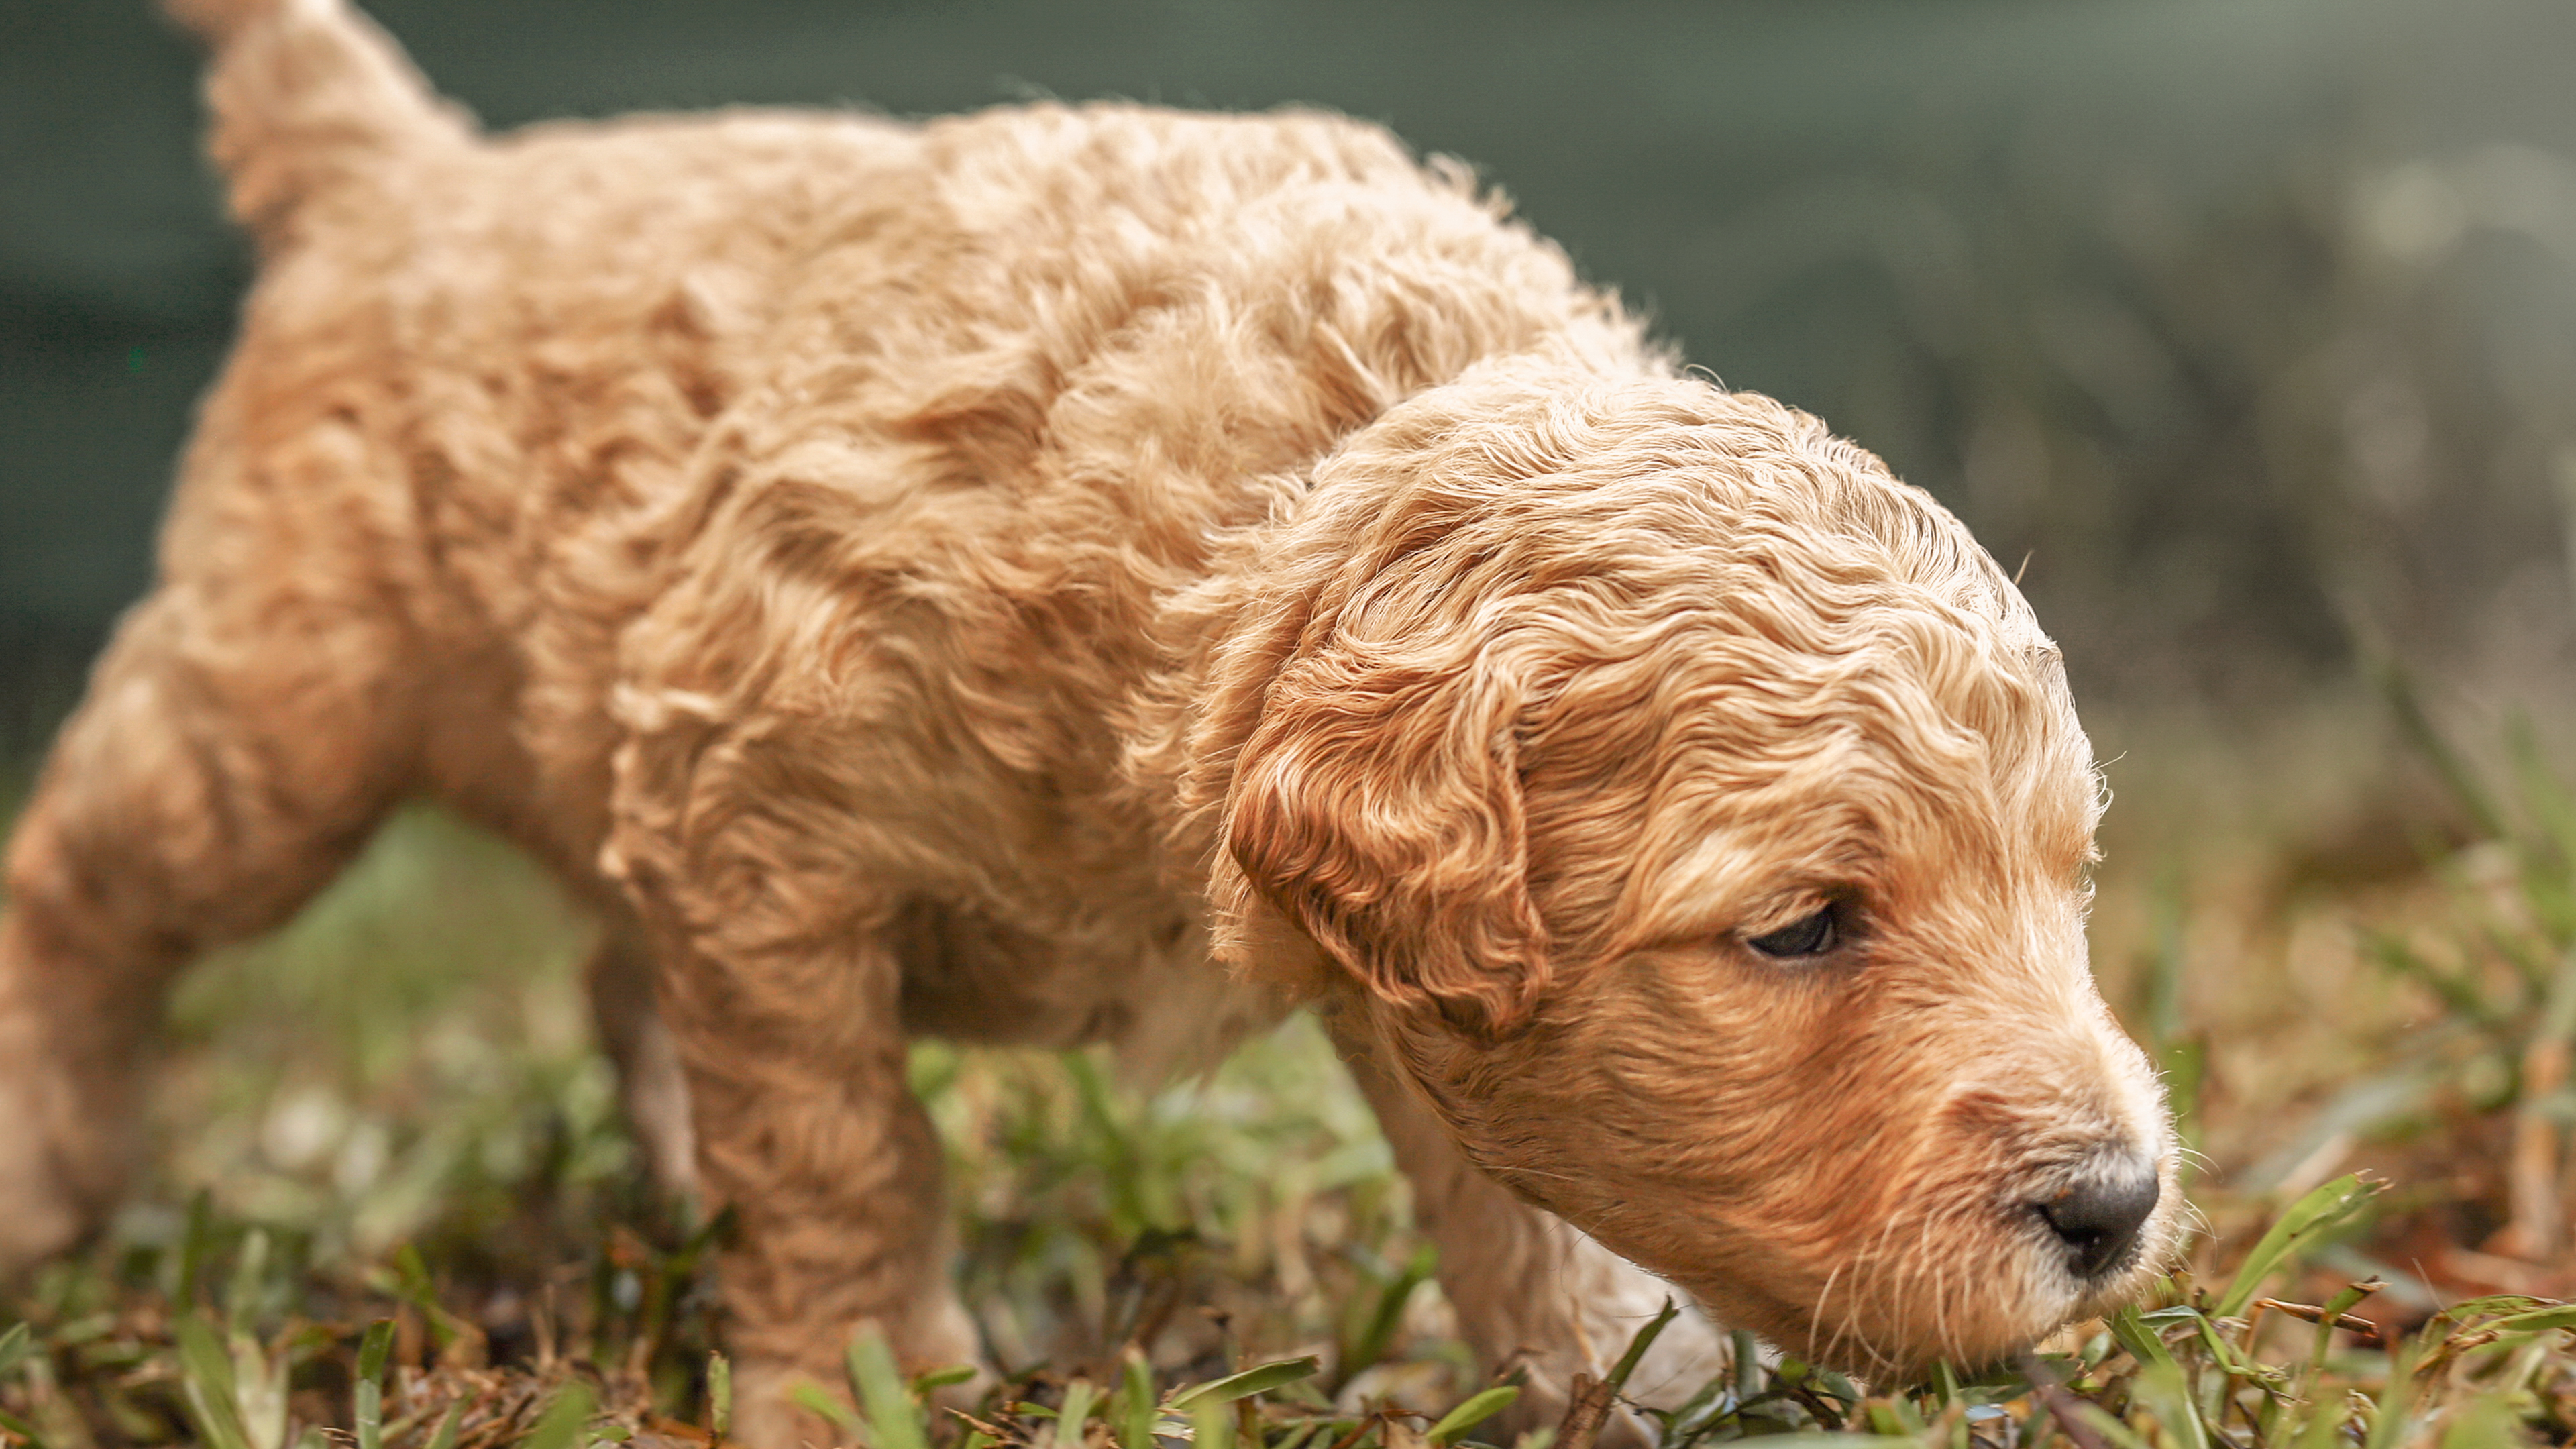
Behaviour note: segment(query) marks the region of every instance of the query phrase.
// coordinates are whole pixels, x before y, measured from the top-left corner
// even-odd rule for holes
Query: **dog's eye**
[[[1763,935],[1747,938],[1747,944],[1760,954],[1777,959],[1803,958],[1825,954],[1839,944],[1841,936],[1841,907],[1837,904],[1828,904],[1810,915]]]

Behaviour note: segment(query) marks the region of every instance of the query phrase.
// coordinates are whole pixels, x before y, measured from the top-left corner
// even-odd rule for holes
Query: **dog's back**
[[[1392,402],[1486,357],[1575,329],[1641,362],[1632,328],[1545,243],[1506,225],[1455,168],[1424,170],[1380,129],[1318,114],[1218,118],[1127,106],[1013,108],[914,127],[851,114],[754,112],[550,125],[487,141],[413,74],[388,39],[331,0],[204,0],[178,8],[213,39],[214,150],[268,259],[233,366],[209,408],[282,434],[324,419],[365,445],[366,464],[329,470],[350,511],[375,522],[371,555],[411,574],[394,590],[465,718],[433,710],[422,767],[438,790],[581,875],[606,835],[615,690],[756,694],[772,679],[741,664],[754,614],[801,570],[828,570],[835,617],[773,634],[883,640],[891,629],[930,629],[921,657],[1014,660],[967,708],[987,751],[1021,770],[1098,773],[1113,750],[1095,704],[1141,682],[1154,602],[1206,567],[1211,542],[1279,507],[1290,476]],[[793,534],[799,518],[831,537],[828,554],[744,568],[726,538]],[[725,660],[728,678],[620,679],[685,655]],[[667,609],[673,627],[615,643],[654,601],[701,588],[723,594]],[[1069,640],[1119,641],[1126,658],[1064,657]],[[844,715],[924,718],[912,699]],[[1050,681],[1028,659],[1055,660],[1080,677]]]

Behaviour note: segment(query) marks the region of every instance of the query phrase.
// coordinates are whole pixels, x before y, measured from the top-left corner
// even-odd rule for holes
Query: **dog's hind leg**
[[[394,667],[402,627],[385,611],[381,581],[351,573],[346,466],[363,455],[352,428],[327,421],[251,455],[216,421],[198,443],[165,536],[163,582],[124,620],[53,749],[6,853],[6,910],[0,910],[0,1274],[65,1248],[99,1222],[121,1188],[149,1043],[170,975],[202,950],[273,927],[336,873],[406,783],[409,699]]]
[[[1489,1371],[1524,1369],[1523,1391],[1500,1432],[1553,1426],[1565,1411],[1576,1371],[1602,1376],[1668,1299],[1683,1307],[1633,1373],[1625,1397],[1651,1407],[1671,1408],[1728,1366],[1726,1342],[1683,1292],[1620,1258],[1547,1211],[1521,1202],[1467,1161],[1431,1110],[1362,1042],[1328,1018],[1336,1039],[1413,1189],[1416,1218],[1439,1252],[1438,1278],[1466,1339]],[[1603,1430],[1603,1444],[1651,1445],[1658,1439],[1652,1423],[1616,1405]]]

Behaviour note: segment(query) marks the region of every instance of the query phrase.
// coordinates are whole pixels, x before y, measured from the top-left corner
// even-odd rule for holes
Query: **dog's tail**
[[[237,218],[272,248],[292,241],[296,213],[307,200],[384,176],[401,155],[466,146],[475,134],[470,116],[436,95],[392,39],[339,0],[163,0],[171,15],[204,37],[213,52],[205,86],[212,117],[209,151],[229,178],[231,207]]]

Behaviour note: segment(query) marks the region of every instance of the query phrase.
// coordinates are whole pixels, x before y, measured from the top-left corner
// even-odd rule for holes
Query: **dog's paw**
[[[820,1342],[809,1342],[800,1361],[743,1353],[733,1369],[735,1411],[728,1439],[752,1449],[797,1449],[845,1442],[845,1432],[805,1404],[818,1396],[846,1409],[852,1404],[845,1353]],[[949,1407],[972,1409],[996,1379],[979,1350],[973,1321],[954,1300],[943,1297],[899,1316],[892,1346],[897,1363],[906,1374],[961,1365],[974,1369],[972,1378],[934,1390],[928,1406],[933,1412]]]
[[[103,1224],[123,1194],[138,1136],[134,1130],[142,1073],[138,1063],[107,1052],[66,1053],[66,1025],[38,989],[63,975],[31,969],[17,920],[0,911],[0,1283],[20,1279],[28,1269],[77,1247]]]
[[[66,1142],[59,1085],[45,1080],[45,1054],[10,1038],[28,1034],[0,1019],[0,1283],[15,1283],[30,1269],[77,1246],[101,1217],[105,1199],[100,1189],[113,1144]]]

